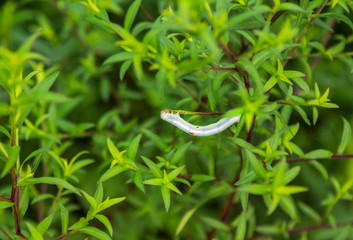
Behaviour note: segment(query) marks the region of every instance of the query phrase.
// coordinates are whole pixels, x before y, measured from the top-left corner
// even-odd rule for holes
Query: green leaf
[[[102,182],[98,182],[98,185],[95,193],[94,198],[99,205],[102,202],[103,198],[103,187]]]
[[[263,179],[267,178],[266,177],[266,171],[260,162],[255,156],[253,153],[248,150],[245,150],[248,157],[248,159],[253,170],[258,178]]]
[[[249,172],[246,176],[245,174],[245,176],[240,178],[240,179],[233,185],[238,186],[249,183],[254,182],[252,181],[256,180],[257,177],[254,171]]]
[[[283,74],[288,78],[298,78],[305,77],[305,74],[301,72],[297,71],[296,71],[286,70],[288,71],[284,71]]]
[[[15,204],[13,202],[5,201],[0,201],[0,210],[3,209],[8,208],[13,206]]]
[[[263,92],[266,92],[271,89],[277,84],[278,80],[276,76],[274,74],[266,83],[263,88]]]
[[[84,227],[78,230],[81,232],[87,234],[101,240],[111,240],[111,238],[104,232],[103,231],[98,229],[94,227]]]
[[[80,220],[73,224],[69,229],[70,230],[78,229],[84,227],[88,225],[88,223],[84,217],[81,217]]]
[[[253,150],[257,148],[256,147],[244,140],[240,138],[237,138],[233,139],[234,143],[239,146],[245,149]]]
[[[170,205],[170,191],[164,184],[163,186],[162,184],[161,189],[162,196],[167,213],[168,212]]]
[[[18,159],[20,151],[20,147],[18,146],[8,146],[8,158],[4,168],[1,174],[1,178],[3,178],[10,170],[15,164],[17,159]]]
[[[124,162],[123,155],[125,152],[125,150],[121,152],[119,152],[119,150],[115,147],[114,143],[109,139],[111,138],[108,138],[107,141],[108,148],[110,152],[114,159],[115,160],[120,164],[122,164]]]
[[[134,52],[120,52],[111,56],[107,59],[104,61],[103,65],[111,64],[113,63],[125,61],[133,59],[134,54],[132,53]],[[131,62],[130,60],[130,64],[131,66]]]
[[[135,18],[139,7],[141,3],[141,0],[135,0],[130,6],[126,14],[124,22],[124,28],[129,31],[130,31],[132,24]]]
[[[214,180],[215,178],[214,176],[199,174],[192,174],[191,181],[200,182],[206,182]]]
[[[186,212],[180,221],[178,227],[177,227],[175,235],[178,236],[185,226],[186,224],[195,212],[196,211],[198,207],[194,207],[196,208],[193,208]]]
[[[243,185],[238,188],[240,192],[241,191],[242,191],[257,195],[262,195],[268,193],[271,189],[271,187],[267,185],[261,184],[250,184],[248,185]]]
[[[50,226],[54,215],[54,213],[51,214],[41,221],[37,226],[38,227],[36,227],[39,232],[43,235],[46,233]]]
[[[227,231],[225,232],[229,231],[229,227],[224,223],[221,221],[220,220],[208,217],[202,217],[201,220],[211,227],[222,231]]]
[[[353,30],[353,22],[346,16],[345,15],[332,12],[327,12],[329,13],[323,13],[316,15],[319,17],[333,17],[331,18],[342,20],[344,22]]]
[[[177,168],[173,170],[173,171],[168,174],[168,180],[171,181],[180,174],[182,170],[183,170],[185,166],[183,166],[178,168]]]
[[[294,108],[300,115],[303,119],[309,126],[311,125],[306,113],[300,106],[293,106]]]
[[[28,239],[33,240],[44,240],[42,234],[31,224],[27,222],[26,223],[27,227],[29,230],[31,234],[31,237]]]
[[[132,63],[132,61],[128,60],[126,61],[121,65],[119,74],[120,80],[123,80],[126,73],[126,72],[131,65]]]
[[[143,129],[142,132],[148,136],[157,146],[160,150],[165,151],[167,150],[167,145],[165,143],[159,136],[152,132],[146,129]]]
[[[82,190],[81,191],[86,199],[92,207],[94,209],[96,209],[97,205],[97,201],[94,199],[96,198],[94,198]]]
[[[316,223],[320,223],[321,222],[321,218],[319,214],[313,209],[308,205],[300,201],[297,204],[300,210],[307,216]]]
[[[307,187],[297,186],[280,186],[278,187],[277,187],[275,191],[276,191],[276,193],[284,195],[289,195],[298,193],[306,191],[308,191],[308,189]]]
[[[128,170],[128,168],[123,166],[117,165],[109,169],[102,175],[98,181],[98,183],[101,183],[121,173],[127,170]]]
[[[294,167],[287,171],[284,178],[284,183],[285,185],[292,181],[299,173],[300,171],[300,166],[295,166],[297,167]]]
[[[190,140],[188,143],[184,144],[180,147],[177,150],[173,155],[171,162],[171,164],[175,164],[179,162],[180,159],[184,156],[186,151],[188,148],[192,143]]]
[[[112,235],[113,237],[113,229],[111,224],[109,220],[106,216],[100,214],[96,214],[98,215],[95,215],[95,218],[99,220],[107,229],[111,237]]]
[[[17,186],[24,186],[28,185],[45,183],[48,184],[57,185],[66,189],[80,196],[81,195],[79,191],[76,188],[66,181],[62,179],[54,177],[41,177],[37,178],[34,178],[20,179],[17,184]]]
[[[109,196],[105,201],[98,205],[97,210],[96,208],[96,213],[103,211],[103,210],[108,208],[121,202],[125,200],[126,198],[127,197],[123,197],[117,198],[109,199]]]
[[[134,182],[139,189],[143,192],[145,193],[145,189],[143,183],[141,174],[141,170],[140,169],[136,171],[134,177]]]
[[[62,230],[62,234],[66,234],[68,229],[69,217],[69,213],[68,209],[61,204],[59,204],[60,208],[61,212],[60,210],[61,220]]]
[[[128,151],[127,152],[127,156],[131,161],[135,161],[136,154],[142,134],[140,134],[134,138],[129,145]]]
[[[304,158],[309,159],[329,159],[331,158],[333,154],[330,151],[321,149],[316,149],[318,150],[314,150],[304,155]]]
[[[304,90],[305,93],[309,93],[310,91],[310,89],[306,81],[301,78],[292,78],[293,81],[303,90]]]
[[[316,107],[314,105],[313,107],[313,124],[315,125],[317,121],[318,117],[318,111]]]
[[[146,164],[152,172],[155,177],[159,178],[163,178],[163,176],[162,172],[159,168],[154,162],[147,158],[143,156],[141,156],[141,157]]]
[[[45,78],[33,87],[32,91],[35,92],[45,92],[49,90],[51,86],[52,86],[59,75],[61,73],[58,71],[50,75]]]
[[[236,232],[235,240],[241,240],[245,239],[246,233],[246,213],[247,212],[243,211],[240,216],[239,219],[239,221]]]
[[[343,131],[341,141],[338,147],[337,153],[340,154],[342,154],[346,149],[351,140],[351,136],[352,132],[351,127],[349,123],[346,119],[342,117],[343,125]]]
[[[1,132],[6,135],[9,139],[11,138],[10,134],[7,129],[2,126],[0,126],[0,132]]]

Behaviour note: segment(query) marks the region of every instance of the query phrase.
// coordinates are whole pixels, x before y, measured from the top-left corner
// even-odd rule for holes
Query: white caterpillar
[[[223,131],[229,127],[234,123],[239,121],[241,115],[237,115],[233,117],[220,119],[220,120],[215,123],[209,125],[203,126],[197,126],[190,123],[181,118],[178,112],[172,113],[174,112],[170,110],[167,112],[163,110],[161,112],[161,118],[166,121],[170,123],[183,131],[191,135],[196,136],[208,136],[217,134]]]

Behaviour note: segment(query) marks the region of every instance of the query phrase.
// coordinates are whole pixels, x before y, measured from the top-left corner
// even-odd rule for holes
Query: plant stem
[[[151,15],[143,5],[142,2],[139,7],[143,12],[150,22],[154,22],[154,19]]]
[[[177,113],[185,115],[222,115],[225,113],[215,112],[196,112],[180,110],[174,110],[166,109],[163,111],[168,112]]]
[[[4,197],[0,196],[0,200],[1,199],[5,201],[11,202],[13,201],[9,198]]]
[[[9,240],[13,240],[13,238],[11,238],[11,236],[1,227],[0,226],[0,230]]]
[[[76,230],[73,230],[63,235],[62,235],[55,240],[60,240],[69,236],[72,235],[78,231],[78,229],[74,229]]]
[[[179,80],[176,80],[176,81],[178,84],[179,85],[187,92],[189,93],[189,94],[195,101],[199,102],[198,97],[184,84]],[[205,104],[202,102],[200,102],[200,105],[204,108],[210,111],[209,107]]]
[[[335,154],[330,157],[332,158],[326,158],[324,159],[328,159],[345,158],[353,158],[353,154],[342,154],[344,155],[339,154]],[[294,158],[292,159],[287,159],[287,162],[296,162],[313,161],[318,159],[314,159],[300,158]]]

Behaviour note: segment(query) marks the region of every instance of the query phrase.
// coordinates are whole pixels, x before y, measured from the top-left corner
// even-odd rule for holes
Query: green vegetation
[[[82,0],[5,0],[0,7],[0,239],[226,239],[353,239],[353,146],[351,126],[353,122],[353,2],[349,0],[173,0]],[[209,137],[194,137],[159,119],[162,108],[198,112],[220,112],[229,117],[242,114],[240,121],[225,131]],[[183,116],[190,123],[202,125],[217,121],[219,117],[192,114]]]

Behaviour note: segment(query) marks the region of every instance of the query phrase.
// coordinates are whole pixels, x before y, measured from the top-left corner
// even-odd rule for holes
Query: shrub
[[[283,1],[223,0],[100,1],[96,0],[72,1],[7,1],[2,4],[0,12],[0,98],[0,160],[0,239],[82,239],[88,236],[94,239],[225,239],[291,238],[297,236],[303,239],[352,239],[353,144],[351,135],[352,111],[353,27],[352,18],[353,2],[348,0]],[[241,115],[239,123],[216,135],[201,137],[189,135],[160,119],[161,109],[191,111],[184,118],[193,124],[205,125],[218,119]]]

